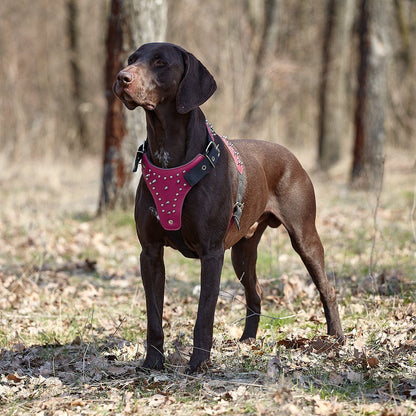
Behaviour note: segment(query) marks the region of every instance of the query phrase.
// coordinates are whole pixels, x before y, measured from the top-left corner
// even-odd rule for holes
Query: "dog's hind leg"
[[[325,271],[324,254],[324,250],[315,226],[315,199],[312,185],[306,176],[304,181],[300,181],[296,184],[292,184],[291,192],[287,192],[283,203],[280,204],[280,212],[283,224],[287,230],[291,239],[292,246],[301,258],[319,292],[326,319],[328,334],[338,336],[342,341],[344,338],[337,303],[335,291],[329,282]],[[302,188],[302,193],[299,192],[299,188]]]
[[[305,236],[305,229],[300,234],[297,230],[289,232],[291,239],[292,245],[301,258],[311,276],[313,281],[319,292],[321,301],[323,305],[325,315],[327,324],[327,328],[328,334],[338,336],[343,341],[344,337],[339,316],[335,291],[329,282],[325,272],[324,261],[324,251],[319,237],[314,226],[310,226]]]
[[[257,248],[261,237],[267,225],[266,220],[257,225],[253,235],[249,238],[243,238],[232,247],[231,256],[233,266],[236,274],[240,281],[243,285],[245,290],[246,304],[246,314],[245,327],[242,335],[240,341],[250,338],[255,338],[257,331],[260,317],[262,292],[256,274]]]

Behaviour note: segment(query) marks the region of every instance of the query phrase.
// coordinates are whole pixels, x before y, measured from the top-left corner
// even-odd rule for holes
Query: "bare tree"
[[[269,95],[269,76],[264,73],[265,68],[269,67],[275,55],[278,32],[278,18],[279,0],[265,0],[264,5],[264,10],[262,34],[258,48],[255,63],[249,98],[249,105],[244,117],[244,129],[246,134],[250,126],[258,126],[269,114],[265,112],[265,108],[269,107],[265,98]]]
[[[79,140],[79,143],[82,149],[87,149],[90,147],[87,135],[87,128],[85,114],[82,110],[84,98],[83,96],[82,79],[80,64],[80,33],[78,25],[79,23],[79,10],[77,0],[67,0],[67,5],[68,21],[67,25],[70,53],[70,62],[72,81],[72,93],[75,110],[75,121],[77,122],[76,135]]]
[[[356,99],[355,124],[355,138],[351,176],[351,180],[354,185],[364,188],[373,188],[380,184],[382,176],[384,160],[385,125],[385,117],[387,97],[387,59],[388,55],[387,32],[387,21],[389,0],[361,0],[360,7],[359,32],[359,41],[360,61],[358,71],[358,83]]]
[[[101,192],[99,203],[99,213],[108,208],[119,206],[125,207],[133,201],[135,186],[138,182],[132,180],[131,168],[139,140],[143,140],[145,134],[144,119],[139,110],[127,114],[121,103],[113,94],[112,88],[117,74],[124,65],[126,57],[144,42],[162,40],[165,34],[167,15],[167,5],[166,0],[155,0],[150,2],[146,0],[111,0],[111,11],[108,23],[108,31],[106,45],[107,53],[105,75],[106,96],[108,105],[105,127],[104,154]]]
[[[348,127],[348,122],[346,110],[346,75],[348,51],[350,46],[350,35],[354,6],[354,0],[327,0],[327,6],[326,29],[324,34],[321,78],[319,96],[319,105],[320,109],[318,131],[318,161],[321,169],[326,170],[339,160],[342,142]]]

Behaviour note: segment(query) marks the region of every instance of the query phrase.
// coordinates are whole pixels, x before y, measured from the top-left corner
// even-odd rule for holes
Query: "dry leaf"
[[[165,403],[166,398],[167,397],[161,394],[155,394],[155,395],[151,397],[148,403],[149,406],[154,407],[158,407]]]
[[[405,407],[401,406],[399,406],[389,409],[385,409],[381,412],[381,416],[406,416],[409,414],[407,409]]]
[[[331,415],[337,415],[339,411],[340,411],[342,406],[336,401],[331,401],[321,400],[319,397],[315,396],[314,399],[315,403],[314,410],[314,414],[318,415],[322,415],[326,416]]]
[[[24,380],[24,379],[17,376],[13,374],[9,374],[8,376],[7,374],[7,380],[11,381],[15,383],[19,383]]]
[[[86,405],[86,401],[85,403],[84,400],[80,398],[73,400],[70,404],[71,407],[82,407]]]
[[[280,360],[279,355],[277,355],[268,361],[267,366],[267,377],[268,377],[273,380],[277,379],[283,371],[283,367]]]
[[[348,371],[347,376],[347,378],[350,382],[355,383],[359,383],[363,381],[363,375],[359,373],[355,372],[351,370],[352,371]]]
[[[368,357],[367,359],[367,363],[369,366],[369,367],[373,368],[377,366],[379,364],[379,360],[375,357]]]
[[[13,351],[18,352],[23,352],[25,349],[26,348],[24,344],[20,342],[13,344],[12,349]]]
[[[344,377],[340,375],[335,373],[331,373],[330,377],[329,378],[330,383],[333,385],[339,386],[343,384],[345,380],[345,378]]]

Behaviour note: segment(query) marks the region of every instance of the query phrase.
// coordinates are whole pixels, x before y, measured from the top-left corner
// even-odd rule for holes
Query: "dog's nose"
[[[125,84],[128,84],[132,82],[134,77],[133,76],[129,71],[123,71],[123,70],[119,72],[117,76],[118,81],[119,81]]]

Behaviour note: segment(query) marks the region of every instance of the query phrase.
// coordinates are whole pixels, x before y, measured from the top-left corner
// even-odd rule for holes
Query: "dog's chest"
[[[186,196],[191,189],[184,175],[197,165],[204,159],[204,155],[200,155],[185,165],[174,168],[164,169],[151,164],[146,155],[143,156],[142,169],[142,174],[147,186],[151,193],[156,207],[160,223],[164,229],[173,231],[181,229],[181,217],[183,205]]]

